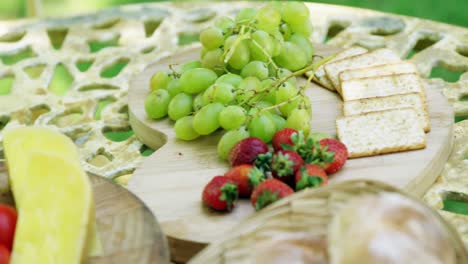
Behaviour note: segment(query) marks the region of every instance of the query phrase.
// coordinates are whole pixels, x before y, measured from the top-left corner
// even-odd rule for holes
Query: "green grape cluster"
[[[304,94],[304,88],[297,85],[296,77],[314,68],[312,62],[314,50],[309,40],[312,30],[309,18],[309,10],[303,3],[297,2],[280,3],[276,2],[257,9],[247,8],[240,11],[234,19],[223,17],[216,20],[213,25],[203,30],[200,35],[202,47],[199,60],[188,62],[178,67],[158,72],[151,77],[150,87],[152,91],[146,99],[145,108],[148,116],[154,119],[169,118],[175,121],[174,126],[176,137],[182,140],[193,140],[201,136],[211,134],[221,128],[227,131],[218,142],[218,153],[221,158],[226,159],[231,148],[239,141],[250,136],[258,137],[267,143],[271,141],[276,131],[289,127],[308,133],[310,129],[311,110],[309,100]]]

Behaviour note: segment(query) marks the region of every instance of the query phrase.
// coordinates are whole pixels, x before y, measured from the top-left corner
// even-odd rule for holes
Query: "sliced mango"
[[[86,246],[87,235],[93,222],[89,221],[92,214],[92,192],[88,177],[79,166],[56,155],[45,152],[33,152],[28,154],[24,165],[28,180],[16,183],[17,187],[29,190],[27,195],[23,195],[21,204],[17,208],[19,215],[11,260],[12,264],[32,263],[41,264],[64,263],[77,264],[82,262]],[[11,179],[15,181],[14,175]]]
[[[24,127],[5,132],[4,138],[4,151],[8,166],[10,181],[10,186],[13,192],[16,205],[21,207],[23,197],[29,193],[29,186],[23,183],[29,181],[29,175],[24,171],[28,169],[25,165],[26,157],[29,153],[36,151],[45,151],[57,154],[78,166],[80,165],[80,159],[75,145],[69,138],[62,134],[47,128],[31,127]]]
[[[30,203],[33,196],[37,189],[34,183],[38,181],[44,182],[45,186],[62,186],[60,190],[76,190],[76,186],[69,186],[70,182],[79,181],[83,181],[83,190],[81,190],[81,203],[86,203],[90,211],[83,214],[88,216],[87,222],[81,223],[87,226],[87,233],[84,237],[86,241],[83,250],[87,251],[86,256],[95,256],[102,253],[102,248],[97,231],[94,216],[94,203],[89,193],[85,189],[91,186],[87,175],[82,171],[78,153],[76,148],[72,141],[67,137],[60,133],[47,128],[27,127],[5,132],[4,143],[5,155],[7,160],[10,178],[10,183],[14,198],[19,211],[27,211],[23,214],[32,214],[34,219],[34,213],[30,213]],[[72,206],[71,202],[60,197],[63,193],[54,191],[53,187],[43,190],[53,197],[46,197],[44,201],[48,199],[53,200],[62,200],[62,206],[66,208]],[[39,166],[32,158],[40,156],[40,160],[49,162]],[[36,175],[30,166],[38,166]],[[44,211],[54,208],[43,207]],[[67,172],[68,167],[73,172],[72,174]],[[55,174],[61,171],[56,168],[61,168],[62,172],[56,175]],[[38,207],[37,201],[34,201],[35,206]],[[27,241],[31,241],[31,239],[23,238]],[[54,179],[53,183],[47,181]],[[40,179],[43,175],[46,179]],[[27,262],[15,262],[18,263],[29,263]],[[59,162],[65,164],[60,166]],[[41,263],[39,262],[29,262],[32,263]]]

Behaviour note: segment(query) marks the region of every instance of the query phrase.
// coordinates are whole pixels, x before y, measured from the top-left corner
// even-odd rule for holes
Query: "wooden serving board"
[[[100,256],[90,257],[83,262],[89,264],[125,264],[129,263],[136,264],[154,264],[152,263],[164,264],[169,262],[169,252],[166,239],[156,219],[148,208],[133,194],[117,184],[102,177],[90,175],[93,186],[95,204],[97,228],[103,252]],[[13,196],[3,194],[0,197],[0,203],[8,203],[13,205]],[[7,178],[6,169],[3,164],[0,164],[0,181],[4,182]]]
[[[227,162],[218,159],[216,147],[221,132],[189,142],[177,140],[173,128],[174,122],[167,119],[156,121],[147,118],[144,108],[145,98],[149,92],[149,79],[158,70],[167,69],[167,65],[180,63],[199,58],[199,48],[193,48],[166,58],[151,66],[134,78],[130,85],[129,96],[129,104],[130,122],[137,136],[150,147],[158,150],[144,161],[143,165],[135,172],[129,183],[129,189],[142,199],[159,219],[163,230],[168,237],[172,259],[176,261],[186,261],[203,247],[226,233],[236,224],[255,212],[247,199],[240,201],[233,212],[226,214],[214,212],[203,206],[201,202],[201,195],[203,187],[213,176],[225,174],[229,167]],[[349,160],[343,170],[332,176],[329,184],[354,179],[365,179],[381,181],[405,190],[417,196],[424,194],[441,171],[451,150],[452,142],[453,110],[441,92],[428,87],[426,92],[429,108],[432,130],[427,135],[427,148],[420,150]],[[315,84],[310,84],[306,92],[311,101],[313,112],[311,123],[312,131],[322,132],[336,136],[335,119],[341,115],[341,100],[338,95]],[[318,46],[317,53],[325,56],[337,52],[337,48]],[[306,78],[301,78],[303,84]]]

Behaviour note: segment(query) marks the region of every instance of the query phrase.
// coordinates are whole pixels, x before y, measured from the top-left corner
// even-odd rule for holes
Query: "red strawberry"
[[[288,150],[280,150],[273,155],[271,167],[273,177],[278,179],[292,186],[294,185],[294,176],[299,169],[304,163],[304,162],[300,155],[294,151]]]
[[[265,179],[265,174],[259,169],[249,164],[244,164],[235,167],[228,171],[224,176],[228,178],[234,182],[237,186],[239,194],[239,197],[244,197],[249,198],[255,186]]]
[[[326,173],[323,168],[317,165],[313,164],[306,164],[296,173],[295,177],[296,187],[296,191],[298,191],[310,187],[316,187],[322,185],[326,185],[328,181],[328,177]]]
[[[205,187],[203,191],[202,198],[203,202],[207,205],[213,209],[220,211],[230,211],[234,205],[234,203],[237,199],[238,195],[237,185],[228,178],[221,176],[215,176]]]
[[[328,139],[324,139],[320,140],[320,144],[326,151],[335,153],[334,154],[334,158],[332,162],[324,164],[325,171],[330,174],[339,171],[344,165],[348,157],[348,153],[347,149],[345,145],[339,141],[335,139],[327,138]]]
[[[275,151],[278,151],[283,149],[283,145],[288,145],[293,146],[294,144],[291,139],[291,137],[295,132],[297,135],[298,131],[297,130],[290,128],[285,128],[275,133],[274,138],[273,136],[272,144]]]
[[[259,210],[278,200],[282,198],[290,195],[294,193],[294,190],[289,186],[281,181],[274,179],[267,179],[259,184],[254,190],[251,197],[251,202],[255,209]]]
[[[228,158],[231,166],[235,166],[245,164],[254,164],[255,160],[259,154],[268,153],[268,145],[258,138],[253,137],[249,137],[240,141],[234,145],[229,154]]]

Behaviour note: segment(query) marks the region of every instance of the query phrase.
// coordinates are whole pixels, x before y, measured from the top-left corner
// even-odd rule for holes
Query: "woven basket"
[[[401,194],[415,201],[423,206],[439,220],[446,229],[460,264],[468,263],[468,255],[460,238],[454,229],[441,218],[439,214],[419,200],[388,185],[372,181],[347,181],[347,182],[331,185],[323,188],[306,190],[279,201],[242,222],[223,238],[210,245],[193,258],[189,263],[195,264],[234,263],[254,263],[251,254],[255,244],[270,240],[275,235],[300,232],[309,234],[314,237],[318,237],[325,240],[327,236],[328,226],[335,212],[339,210],[350,198],[366,194],[374,194],[382,192],[392,192]]]

